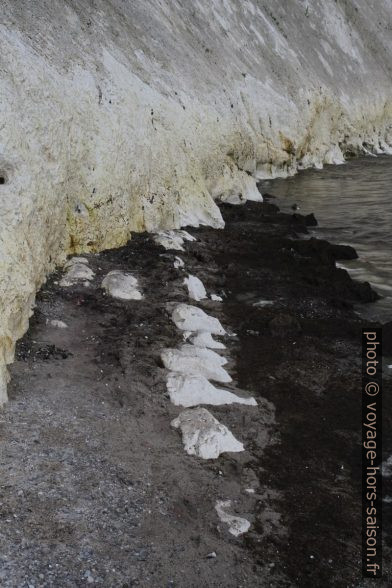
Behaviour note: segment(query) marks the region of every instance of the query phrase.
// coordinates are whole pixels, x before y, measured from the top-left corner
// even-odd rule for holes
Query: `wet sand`
[[[227,226],[222,231],[205,228],[188,230],[198,240],[185,243],[186,252],[165,251],[147,235],[136,235],[126,247],[87,257],[96,275],[90,286],[59,287],[60,273],[53,275],[38,296],[37,307],[29,332],[18,345],[17,361],[11,368],[10,402],[0,416],[2,482],[0,500],[0,582],[3,587],[128,586],[158,587],[241,586],[368,586],[361,578],[360,489],[360,353],[362,320],[353,310],[353,304],[370,302],[377,297],[368,285],[353,281],[344,270],[335,268],[335,259],[352,259],[354,250],[314,239],[301,240],[313,219],[279,212],[272,199],[264,204],[221,207]],[[182,409],[171,405],[166,389],[166,375],[160,357],[163,348],[180,345],[182,336],[169,318],[174,303],[190,302],[183,281],[188,273],[201,278],[208,292],[223,296],[223,302],[202,301],[195,304],[220,320],[229,334],[224,339],[233,383],[225,388],[256,398],[258,407],[236,405],[208,408],[245,446],[245,451],[206,461],[185,454],[179,433],[169,426]],[[140,301],[119,301],[105,295],[99,284],[108,271],[120,269],[135,274],[145,297]],[[250,532],[235,539],[215,512],[216,500],[232,500],[233,512],[251,521]],[[386,376],[384,386],[384,450],[388,457],[392,452],[390,396],[392,378]],[[389,586],[391,535],[384,540],[385,582],[379,586]],[[388,534],[392,520],[390,504],[385,504],[384,529]],[[172,266],[177,254],[185,261],[185,271]],[[67,329],[53,328],[48,320],[64,320]],[[384,493],[392,494],[385,480]],[[256,304],[261,301],[273,301],[272,305]]]

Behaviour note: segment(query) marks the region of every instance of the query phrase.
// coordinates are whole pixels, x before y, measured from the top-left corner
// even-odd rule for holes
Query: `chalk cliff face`
[[[390,150],[392,113],[392,5],[390,0],[287,0],[196,0],[189,2],[177,0],[3,0],[1,13],[0,92],[0,402],[6,399],[6,364],[13,360],[15,340],[25,332],[36,292],[48,273],[71,252],[92,251],[124,244],[133,232],[202,223],[220,227],[223,223],[214,199],[238,195],[255,196],[255,178],[294,173],[297,167],[341,162],[344,151]]]

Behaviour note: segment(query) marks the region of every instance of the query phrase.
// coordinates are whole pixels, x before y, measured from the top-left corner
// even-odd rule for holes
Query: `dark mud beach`
[[[11,369],[10,401],[0,416],[1,467],[0,521],[0,585],[6,587],[70,587],[75,586],[142,587],[363,586],[373,585],[361,578],[360,500],[361,432],[360,376],[361,330],[364,323],[352,307],[359,302],[370,302],[376,297],[368,285],[352,281],[345,270],[335,268],[335,260],[351,258],[354,250],[303,237],[314,219],[280,213],[272,202],[221,207],[227,224],[225,230],[189,229],[197,240],[185,244],[185,271],[172,267],[176,252],[166,251],[146,235],[138,235],[124,248],[87,256],[96,276],[89,286],[59,287],[60,273],[52,276],[39,295],[30,330],[18,346],[17,360]],[[235,405],[207,408],[243,442],[246,450],[207,461],[185,454],[179,433],[169,425],[182,409],[171,404],[166,391],[166,372],[159,357],[163,348],[180,345],[182,336],[170,319],[170,310],[176,302],[191,303],[182,280],[189,273],[201,278],[208,292],[223,296],[223,302],[203,301],[195,304],[220,320],[230,335],[224,338],[233,383],[224,387],[256,398],[258,407]],[[112,269],[130,271],[138,277],[144,296],[143,300],[124,302],[106,296],[100,286],[103,277]],[[234,538],[215,513],[216,500],[232,500],[232,512],[251,521],[249,533]],[[377,585],[389,587],[391,575],[391,503],[385,503],[384,580]],[[384,446],[386,457],[392,454],[390,395],[392,378],[384,376]],[[50,320],[64,320],[68,328],[53,327]],[[384,495],[392,495],[387,478],[384,485]]]

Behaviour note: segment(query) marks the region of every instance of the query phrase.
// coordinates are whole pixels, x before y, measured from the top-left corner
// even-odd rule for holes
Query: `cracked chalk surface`
[[[185,450],[189,455],[193,455],[205,459],[216,459],[221,453],[228,452],[240,452],[244,450],[243,444],[237,440],[227,427],[221,424],[210,412],[203,408],[196,408],[183,411],[171,424],[174,428],[180,429]]]

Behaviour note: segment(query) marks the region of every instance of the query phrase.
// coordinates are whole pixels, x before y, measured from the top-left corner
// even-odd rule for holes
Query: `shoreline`
[[[311,586],[327,583],[342,587],[360,581],[360,408],[359,395],[361,327],[365,322],[352,311],[356,301],[368,302],[376,297],[370,287],[352,280],[345,270],[335,268],[335,259],[355,254],[351,248],[315,239],[297,239],[307,231],[305,217],[281,213],[267,196],[265,204],[220,205],[227,225],[221,231],[207,227],[188,230],[197,240],[186,242],[184,251],[164,251],[148,234],[138,234],[123,248],[85,255],[95,275],[88,286],[59,287],[60,271],[51,276],[37,297],[37,309],[28,332],[17,345],[17,359],[11,367],[10,401],[2,414],[1,433],[4,443],[1,468],[7,473],[1,499],[3,517],[13,519],[3,530],[2,581],[5,588],[27,582],[36,586],[120,585],[125,586]],[[204,460],[185,454],[179,433],[169,426],[182,410],[171,404],[166,391],[167,372],[160,361],[162,349],[180,345],[182,337],[169,318],[175,303],[194,304],[220,320],[229,335],[225,337],[227,368],[234,381],[224,388],[255,397],[258,407],[232,405],[206,408],[245,445],[245,452],[222,454],[218,459]],[[130,271],[137,276],[144,299],[125,302],[110,298],[99,288],[103,277],[112,270]],[[246,518],[251,524],[249,532],[235,539],[216,515],[215,505],[218,500],[231,500],[235,515]],[[201,279],[207,291],[222,297],[223,301],[190,302],[182,279],[189,274]],[[389,391],[392,377],[385,379],[384,447],[388,455],[392,453]],[[184,269],[172,267],[177,253],[185,261]],[[384,530],[391,519],[390,504],[385,507]],[[390,546],[384,545],[385,573],[390,573],[387,556]],[[68,328],[52,327],[51,320],[64,321]]]

